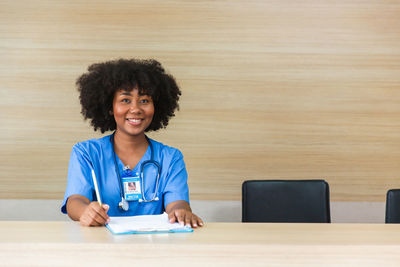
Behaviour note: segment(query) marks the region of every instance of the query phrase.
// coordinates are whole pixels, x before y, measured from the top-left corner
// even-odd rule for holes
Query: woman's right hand
[[[109,217],[107,213],[109,209],[109,205],[105,204],[100,205],[97,201],[93,201],[85,208],[82,214],[79,219],[81,225],[86,226],[100,226],[104,225],[110,221]]]

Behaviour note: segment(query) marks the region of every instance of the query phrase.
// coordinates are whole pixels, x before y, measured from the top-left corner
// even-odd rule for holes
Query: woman
[[[166,127],[178,106],[178,102],[181,92],[172,76],[166,73],[160,63],[154,60],[121,59],[90,65],[87,72],[77,79],[77,85],[84,118],[90,120],[95,132],[98,128],[103,133],[107,131],[115,131],[111,135],[78,143],[73,148],[70,159],[67,186],[61,210],[75,220],[86,226],[96,226],[103,225],[109,221],[109,216],[125,216],[159,214],[166,212],[171,223],[178,222],[195,228],[203,225],[203,221],[191,211],[188,194],[187,174],[182,154],[179,150],[167,146],[148,138],[144,133]],[[101,207],[97,201],[92,178],[92,169],[96,175],[101,199],[104,204]],[[135,191],[129,190],[128,185],[134,181],[137,186]]]

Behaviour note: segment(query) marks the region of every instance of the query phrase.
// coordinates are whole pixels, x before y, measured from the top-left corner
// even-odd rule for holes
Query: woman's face
[[[132,136],[138,136],[144,134],[145,130],[148,128],[152,121],[154,113],[154,105],[151,96],[145,95],[140,95],[139,90],[136,88],[131,91],[119,90],[114,94],[113,105],[113,112],[116,123],[117,129],[120,133],[126,134]]]

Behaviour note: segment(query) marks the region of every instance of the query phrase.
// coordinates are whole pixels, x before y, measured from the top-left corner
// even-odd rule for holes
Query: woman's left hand
[[[203,226],[204,222],[196,215],[194,213],[193,214],[189,205],[186,201],[176,201],[167,205],[166,210],[170,223],[174,223],[177,222],[183,225],[195,228]]]

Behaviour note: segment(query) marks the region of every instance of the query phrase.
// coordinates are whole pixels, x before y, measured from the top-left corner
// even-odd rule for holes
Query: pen
[[[94,170],[92,168],[92,176],[95,189],[97,199],[100,205],[101,206],[102,206],[102,202],[101,200],[99,191],[97,181]]]

